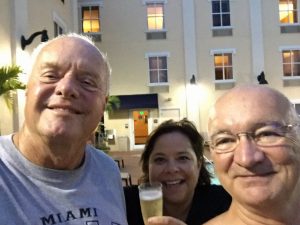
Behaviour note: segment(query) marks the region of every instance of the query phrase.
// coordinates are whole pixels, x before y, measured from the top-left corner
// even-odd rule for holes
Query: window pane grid
[[[160,57],[156,57],[149,57],[149,69],[150,79],[150,83],[166,83],[168,82],[167,63],[167,58],[164,56]]]
[[[82,7],[82,31],[83,33],[94,32],[100,32],[101,30],[100,13],[99,6],[84,6],[86,7]]]
[[[58,35],[58,25],[55,21],[54,23],[54,37],[57,37]]]
[[[229,26],[231,25],[230,18],[230,9],[229,0],[213,0],[212,3],[212,12],[213,26],[216,27]]]
[[[282,52],[283,62],[283,73],[285,77],[300,76],[300,50],[286,50]]]
[[[158,3],[154,3],[152,4],[147,4],[147,22],[148,30],[160,30],[164,29],[164,11],[163,4]]]
[[[285,24],[289,24],[298,23],[298,11],[297,0],[279,0],[279,17],[280,23]]]
[[[229,13],[230,11],[229,1],[221,1],[221,6],[223,14],[224,13],[227,13],[225,12]]]
[[[298,115],[300,116],[300,103],[294,103],[294,106]]]
[[[54,20],[54,37],[58,37],[56,36],[63,34],[64,32],[63,28],[56,22]]]
[[[215,80],[232,80],[233,78],[232,59],[232,54],[230,53],[223,53],[219,54],[215,54],[214,56],[215,74]]]

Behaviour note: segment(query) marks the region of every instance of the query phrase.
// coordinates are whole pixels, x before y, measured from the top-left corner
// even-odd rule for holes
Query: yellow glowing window
[[[100,15],[100,11],[99,6],[85,6],[87,7],[82,7],[82,29],[83,33],[94,32],[100,32],[101,30]]]
[[[215,74],[215,80],[229,80],[233,79],[232,59],[232,54],[230,53],[223,53],[219,54],[215,54],[214,56]]]
[[[160,30],[164,29],[164,17],[163,4],[161,3],[154,3],[152,4],[147,4],[147,20],[148,30]]]
[[[298,21],[298,17],[297,0],[279,0],[279,15],[280,23],[286,24],[287,23],[291,24],[299,22]]]

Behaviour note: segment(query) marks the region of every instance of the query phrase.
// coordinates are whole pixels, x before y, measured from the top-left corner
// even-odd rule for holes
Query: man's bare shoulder
[[[224,220],[226,216],[225,217],[226,213],[226,212],[224,213],[219,215],[210,220],[203,224],[204,225],[224,225]]]

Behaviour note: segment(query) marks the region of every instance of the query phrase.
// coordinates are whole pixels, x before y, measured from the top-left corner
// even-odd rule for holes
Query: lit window
[[[98,6],[83,6],[82,9],[81,13],[82,17],[82,32],[84,33],[88,33],[93,32],[91,33],[96,33],[101,31],[100,14],[100,7]]]
[[[148,3],[147,6],[147,22],[148,30],[162,30],[165,28],[164,21],[164,4],[162,3]]]
[[[300,77],[300,50],[283,50],[282,53],[283,69],[283,73],[284,77]]]
[[[168,83],[168,78],[167,61],[167,57],[165,56],[152,56],[148,58],[149,62],[149,68],[150,84]]]
[[[213,27],[222,27],[231,26],[230,17],[230,4],[229,0],[213,0],[211,1],[212,7],[212,11]]]
[[[279,0],[279,15],[280,23],[285,24],[291,24],[298,23],[298,13],[297,0]]]
[[[219,54],[214,54],[214,58],[215,74],[215,79],[216,81],[229,80],[233,80],[233,76],[232,59],[232,53],[217,53]]]

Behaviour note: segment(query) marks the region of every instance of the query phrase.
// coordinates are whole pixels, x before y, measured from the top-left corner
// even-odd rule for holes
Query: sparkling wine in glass
[[[143,183],[138,186],[141,209],[144,222],[145,225],[147,225],[147,221],[149,217],[156,216],[162,216],[163,214],[163,210],[162,189],[162,184],[157,182],[155,183]]]

